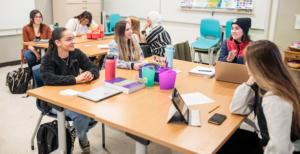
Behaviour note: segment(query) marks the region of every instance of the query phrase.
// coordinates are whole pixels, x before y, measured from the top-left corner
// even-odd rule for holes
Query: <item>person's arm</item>
[[[235,92],[233,98],[232,102],[230,106],[230,110],[233,114],[246,115],[250,114],[253,110],[254,98],[255,94],[253,89],[245,83],[244,83],[238,87]]]
[[[83,52],[79,50],[79,56],[80,62],[79,60],[80,67],[82,70],[91,72],[94,76],[93,80],[97,79],[100,75],[99,73],[99,69],[97,65],[92,62]]]
[[[142,30],[144,31],[141,31],[142,34],[146,37],[147,37],[147,35],[146,31]],[[146,41],[146,38],[145,39]]]
[[[162,46],[166,46],[170,44],[172,44],[170,35],[169,35],[167,31],[163,31],[165,32],[162,32],[158,38],[158,40]]]
[[[47,54],[42,58],[42,59],[40,67],[40,73],[43,81],[45,85],[56,86],[74,85],[76,84],[76,80],[74,76],[72,75],[55,75],[55,73],[54,69],[56,64],[55,63],[51,61],[51,55]]]
[[[267,146],[265,147],[264,154],[292,154],[294,151],[294,146],[290,139],[292,122],[293,112],[293,107],[285,101],[277,96],[273,95],[269,96],[263,97],[262,104],[263,110],[266,120],[268,128],[268,131],[270,139],[268,142]]]
[[[229,52],[227,48],[227,38],[223,43],[221,47],[221,49],[219,55],[218,61],[225,62],[227,62],[227,59]]]
[[[237,58],[236,56],[232,62],[233,63],[244,64],[243,57]]]
[[[67,23],[65,27],[66,28],[73,32],[73,36],[76,36],[77,32],[76,29],[77,25],[75,20],[79,20],[77,19],[71,18]]]
[[[117,56],[117,68],[128,69],[133,69],[132,62],[127,62],[123,60],[120,60],[119,57],[119,53],[118,49],[119,51],[117,44],[112,42],[111,41],[108,45],[108,50],[107,55],[112,55]]]
[[[50,39],[52,35],[52,33],[51,28],[47,25],[46,24],[47,28],[47,38],[45,39]]]

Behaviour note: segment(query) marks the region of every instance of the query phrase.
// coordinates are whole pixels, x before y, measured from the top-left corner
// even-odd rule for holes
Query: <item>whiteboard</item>
[[[121,15],[119,16],[126,17],[131,16],[135,16],[139,18],[147,18],[147,14],[151,11],[155,11],[160,12],[160,0],[104,0],[104,11],[105,11],[107,15],[117,13]]]
[[[30,18],[29,15],[32,10],[35,9],[35,0],[0,0],[0,20],[1,18],[0,30],[13,29],[17,29],[22,28],[30,22]]]
[[[179,0],[162,0],[161,3],[161,14],[163,18],[164,21],[180,22],[196,24],[200,24],[201,19],[208,18],[212,18],[220,20],[220,24],[224,26],[226,25],[226,21],[237,18],[246,17],[251,18],[252,20],[252,28],[260,29],[264,29],[267,12],[267,5],[271,4],[268,4],[268,0],[255,0],[254,3],[253,11],[253,15],[249,14],[227,13],[222,13],[214,12],[212,16],[212,12],[190,11],[186,11],[178,10],[179,6]]]

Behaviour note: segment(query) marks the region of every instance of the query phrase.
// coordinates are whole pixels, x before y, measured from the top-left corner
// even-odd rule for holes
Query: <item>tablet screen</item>
[[[173,92],[172,99],[175,106],[176,104],[177,108],[181,114],[184,118],[187,123],[188,123],[188,108],[186,104],[184,102],[182,98],[176,89],[175,87],[173,90]]]

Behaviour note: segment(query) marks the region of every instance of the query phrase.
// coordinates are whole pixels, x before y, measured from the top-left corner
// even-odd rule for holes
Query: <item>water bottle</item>
[[[173,68],[173,55],[175,51],[175,48],[171,45],[167,45],[165,51],[165,57],[167,60],[168,64],[168,68]]]
[[[54,30],[57,28],[59,28],[59,24],[57,23],[53,26]]]
[[[107,55],[105,63],[105,81],[110,80],[115,78],[116,67],[116,63],[115,56],[111,55]]]

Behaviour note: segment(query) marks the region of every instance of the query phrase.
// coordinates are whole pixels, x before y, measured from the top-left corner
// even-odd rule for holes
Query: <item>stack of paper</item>
[[[204,95],[198,92],[194,93],[192,93],[184,94],[180,95],[184,101],[187,106],[202,104],[211,103],[215,102],[215,101]],[[172,100],[172,96],[168,96],[171,98]]]
[[[106,45],[97,45],[97,46],[99,49],[104,48],[108,48],[108,44]]]
[[[210,68],[198,66],[197,67],[193,69],[188,72],[189,74],[203,77],[207,78],[211,78],[215,76],[215,70],[214,68]]]
[[[70,96],[75,96],[81,93],[81,92],[76,91],[71,89],[65,89],[67,90],[60,91],[60,93],[58,94]]]

